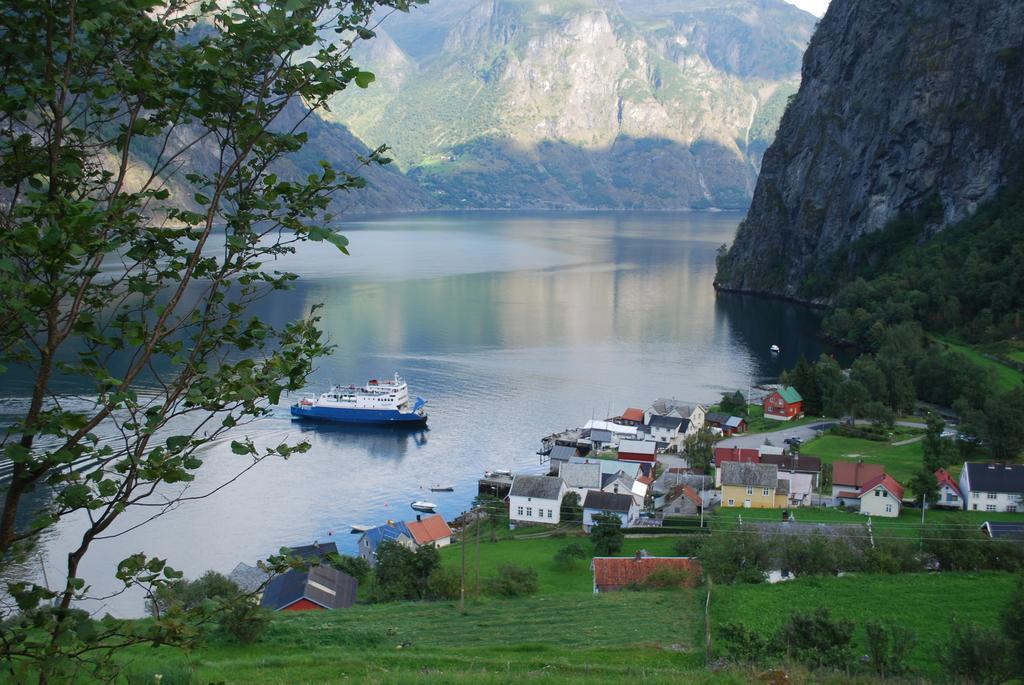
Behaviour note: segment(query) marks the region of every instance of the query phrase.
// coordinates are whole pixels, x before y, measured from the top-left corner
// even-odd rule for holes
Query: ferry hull
[[[425,425],[427,421],[427,416],[412,412],[400,412],[396,410],[353,409],[345,408],[293,405],[290,412],[293,417],[306,420],[367,425],[383,425],[406,426]]]

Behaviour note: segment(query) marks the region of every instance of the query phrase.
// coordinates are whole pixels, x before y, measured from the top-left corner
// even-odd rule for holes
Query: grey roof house
[[[272,579],[265,589],[261,601],[261,606],[275,611],[298,610],[333,609],[351,607],[355,602],[358,584],[356,579],[343,572],[329,566],[316,566],[306,572],[293,569]]]

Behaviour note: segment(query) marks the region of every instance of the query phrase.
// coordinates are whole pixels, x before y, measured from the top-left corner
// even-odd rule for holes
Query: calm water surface
[[[238,561],[253,562],[285,545],[334,539],[345,552],[356,550],[348,525],[414,518],[409,502],[422,497],[438,503],[440,513],[450,518],[465,510],[475,493],[475,480],[488,468],[540,470],[536,453],[540,436],[664,396],[705,402],[778,373],[802,355],[818,356],[815,313],[785,303],[716,294],[711,287],[716,247],[731,240],[741,216],[734,214],[499,214],[406,216],[348,224],[352,257],[312,243],[274,266],[302,276],[296,289],[261,303],[260,317],[280,325],[323,303],[323,327],[337,351],[319,363],[309,389],[319,392],[332,382],[355,383],[400,372],[409,382],[411,392],[429,399],[429,431],[414,433],[311,427],[291,422],[285,399],[272,416],[239,429],[259,444],[276,445],[286,440],[309,439],[313,450],[285,461],[264,462],[210,499],[184,504],[142,528],[97,543],[84,570],[97,595],[109,589],[116,561],[138,551],[163,557],[191,577],[210,569],[228,573]],[[224,442],[207,450],[201,474],[188,490],[201,495],[232,477],[245,463]],[[48,540],[42,560],[53,583],[79,526],[69,520]],[[88,607],[123,616],[142,612],[142,597],[127,592]],[[457,485],[454,493],[428,493],[425,488],[438,481]],[[122,531],[152,512],[142,512],[124,520]],[[14,383],[5,404],[18,405],[18,383]],[[778,343],[783,353],[773,360],[767,348]]]

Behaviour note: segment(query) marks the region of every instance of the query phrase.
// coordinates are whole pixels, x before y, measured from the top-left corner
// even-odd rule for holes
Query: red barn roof
[[[862,497],[880,484],[886,489],[897,499],[902,501],[904,494],[904,488],[893,478],[889,475],[883,473],[882,475],[872,479],[863,485],[859,492],[858,496]]]
[[[695,586],[698,581],[701,570],[700,564],[696,559],[688,557],[595,557],[592,564],[595,587],[599,590],[614,590],[645,581],[653,572],[663,569],[681,570],[689,572],[688,586]]]
[[[644,423],[644,410],[637,408],[627,408],[623,414],[622,418],[629,421],[636,421],[640,423]]]
[[[755,463],[760,463],[760,451],[756,448],[716,447],[714,453],[716,465],[720,465],[725,462],[733,461]]]

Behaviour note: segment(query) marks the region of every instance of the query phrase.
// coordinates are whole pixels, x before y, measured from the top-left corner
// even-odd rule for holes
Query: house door
[[[751,500],[749,499],[745,499],[744,502],[744,508],[751,508],[752,504]]]

